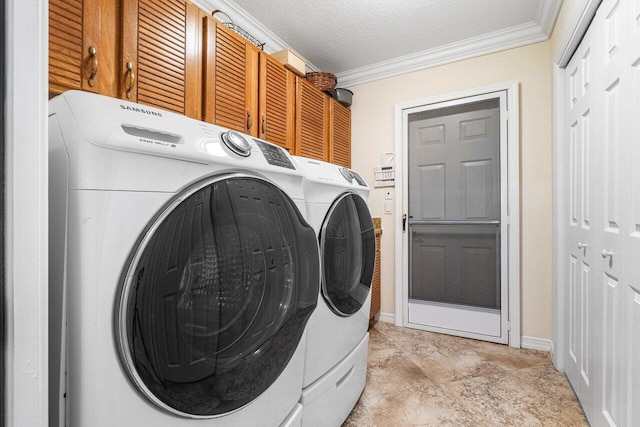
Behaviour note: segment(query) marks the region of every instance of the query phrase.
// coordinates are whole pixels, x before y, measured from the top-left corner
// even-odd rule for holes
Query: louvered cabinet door
[[[204,82],[203,95],[204,103],[203,108],[205,121],[235,130],[258,136],[257,116],[258,108],[258,52],[257,48],[212,17],[205,17],[204,22]]]
[[[297,155],[320,160],[328,161],[329,117],[329,97],[325,94],[314,87],[304,79],[298,77],[297,82],[296,105],[296,146],[295,151]]]
[[[200,38],[199,13],[198,8],[185,0],[123,0],[123,23],[122,27],[123,57],[120,77],[120,94],[122,98],[182,114],[187,114],[200,119],[199,99],[200,75],[198,70],[201,66],[201,60],[196,49]]]
[[[53,96],[68,90],[85,90],[116,97],[117,89],[115,83],[117,56],[117,29],[120,24],[118,10],[120,0],[49,0],[49,95]]]
[[[331,107],[330,132],[330,147],[329,162],[349,168],[351,165],[351,113],[349,109],[345,107],[334,99],[331,99],[330,103]]]
[[[264,53],[260,53],[259,104],[259,137],[293,152],[295,144],[295,124],[294,120],[295,110],[295,75],[272,57]]]

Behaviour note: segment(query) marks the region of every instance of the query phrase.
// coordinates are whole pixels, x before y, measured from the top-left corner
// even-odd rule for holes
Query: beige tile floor
[[[404,426],[538,426],[588,426],[581,408],[565,377],[555,369],[548,353],[530,350],[514,349],[501,345],[404,328],[378,322],[371,330],[368,360],[367,383],[363,394],[343,427]]]

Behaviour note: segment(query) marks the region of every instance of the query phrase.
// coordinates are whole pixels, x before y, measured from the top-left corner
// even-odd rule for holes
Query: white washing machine
[[[318,301],[320,264],[316,235],[304,218],[302,175],[287,152],[266,142],[168,112],[86,92],[68,92],[50,101],[50,327],[51,425],[81,426],[195,427],[300,425],[300,406],[305,350],[305,326]]]
[[[370,289],[375,263],[375,235],[368,203],[369,188],[364,180],[356,172],[333,164],[300,157],[295,157],[296,162],[305,175],[304,187],[307,219],[319,236],[322,270],[322,282],[318,305],[308,323],[304,378],[301,402],[303,406],[302,424],[312,426],[338,426],[345,420],[356,403],[365,385],[368,343],[368,329],[370,306]]]

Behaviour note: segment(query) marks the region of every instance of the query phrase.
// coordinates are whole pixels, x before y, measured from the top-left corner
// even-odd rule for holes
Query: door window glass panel
[[[304,220],[292,201],[277,187],[259,179],[239,177],[216,181],[192,193],[153,224],[133,258],[124,286],[120,310],[120,343],[124,360],[131,377],[146,395],[159,406],[182,415],[203,417],[221,415],[246,405],[267,389],[285,368],[299,344],[306,323],[317,302],[319,287],[319,257],[317,241],[312,229]]]
[[[346,194],[333,205],[323,226],[321,238],[321,245],[323,256],[323,296],[333,311],[340,315],[346,316],[357,312],[365,302],[370,290],[375,260],[375,236],[370,212],[364,200],[355,194]]]

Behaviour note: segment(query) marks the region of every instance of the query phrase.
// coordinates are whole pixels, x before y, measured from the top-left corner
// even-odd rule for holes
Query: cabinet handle
[[[249,110],[247,110],[247,122],[246,126],[247,128],[247,132],[249,132],[253,125],[253,119]]]
[[[127,90],[126,95],[127,99],[131,99],[132,97],[133,91],[135,84],[135,75],[133,71],[133,65],[131,61],[130,61],[126,63],[127,71]]]
[[[264,114],[262,117],[262,138],[265,139],[266,139],[267,135],[267,124],[266,117]]]
[[[89,47],[89,53],[91,57],[90,59],[92,63],[91,72],[88,81],[89,86],[92,87],[95,85],[95,81],[98,70],[97,50],[94,46],[90,46],[92,47]]]
[[[602,257],[605,258],[610,257],[612,258],[614,253],[611,251],[603,250],[601,254]]]
[[[588,247],[589,245],[586,243],[578,242],[578,249],[584,249]]]

